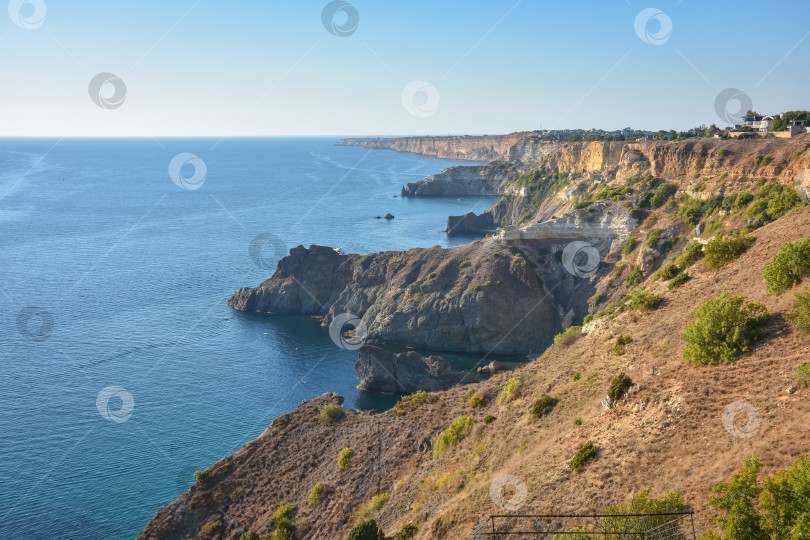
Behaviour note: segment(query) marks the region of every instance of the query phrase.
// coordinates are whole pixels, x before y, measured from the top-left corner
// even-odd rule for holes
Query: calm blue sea
[[[394,398],[360,393],[353,367],[357,353],[337,348],[317,321],[303,317],[272,317],[237,313],[225,304],[237,287],[256,285],[271,275],[280,253],[261,251],[271,269],[258,266],[248,253],[251,242],[259,234],[275,235],[288,247],[317,243],[358,253],[465,242],[445,236],[446,216],[485,210],[494,199],[394,199],[402,185],[458,163],[380,150],[336,146],[333,138],[263,139],[80,140],[0,139],[0,478],[0,538],[121,539],[134,537],[157,510],[189,487],[195,469],[204,468],[258,436],[275,417],[326,391],[343,394],[349,407],[386,408]],[[198,182],[192,162],[179,170],[199,187],[184,191],[170,179],[169,164],[178,153],[193,153],[205,164],[204,181]],[[457,367],[471,366],[475,357],[455,357]],[[397,217],[389,221],[372,219],[389,212]]]

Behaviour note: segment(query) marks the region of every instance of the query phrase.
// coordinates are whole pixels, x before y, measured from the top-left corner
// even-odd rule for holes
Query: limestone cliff
[[[534,132],[516,132],[511,134],[501,135],[428,137],[428,136],[376,138],[349,138],[339,141],[338,145],[353,146],[361,146],[366,148],[385,149],[447,159],[478,161],[491,161],[505,155],[512,146],[521,139]]]

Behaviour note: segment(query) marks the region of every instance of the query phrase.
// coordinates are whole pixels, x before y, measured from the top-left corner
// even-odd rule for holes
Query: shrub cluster
[[[341,472],[347,472],[350,468],[350,460],[354,453],[352,447],[344,447],[340,452],[338,456],[337,461],[338,467]]]
[[[324,425],[328,425],[338,421],[343,416],[343,412],[340,408],[333,404],[329,403],[319,407],[319,416],[318,421]]]
[[[797,367],[794,378],[794,382],[801,388],[806,388],[810,383],[810,363],[806,363],[798,367]]]
[[[686,272],[682,272],[672,279],[668,285],[668,289],[671,290],[675,289],[681,286],[691,279],[691,276]]]
[[[672,279],[678,275],[682,271],[676,264],[670,264],[663,267],[654,273],[651,277],[651,281],[656,281],[660,279],[664,281],[668,281]]]
[[[446,449],[459,443],[470,434],[476,421],[470,417],[461,417],[455,421],[444,431],[438,437],[434,450],[434,458],[440,458]]]
[[[704,259],[706,266],[710,269],[717,269],[735,260],[748,250],[755,241],[755,237],[743,236],[734,236],[726,238],[719,236],[711,240],[705,245],[704,252],[705,257]]]
[[[696,241],[691,241],[686,246],[684,253],[675,258],[675,264],[684,269],[698,261],[704,256],[703,251],[703,244]]]
[[[365,520],[367,519],[383,505],[387,502],[390,497],[388,493],[383,493],[372,496],[368,501],[361,504],[357,509],[350,517],[350,521]]]
[[[558,399],[548,395],[544,395],[536,400],[531,409],[531,413],[538,419],[550,413],[558,402]]]
[[[765,269],[763,275],[766,282],[768,292],[777,295],[799,284],[806,275],[810,274],[810,237],[798,242],[784,244],[773,260]]]
[[[476,391],[474,388],[471,388],[465,396],[465,400],[466,400],[470,407],[474,408],[483,407],[485,400],[485,395]]]
[[[763,336],[765,323],[770,315],[764,305],[753,302],[745,302],[743,295],[732,296],[727,292],[723,292],[719,298],[705,300],[694,313],[696,319],[687,326],[681,337],[685,343],[683,353],[683,359],[695,365],[706,365],[733,360],[742,354],[749,351]]]
[[[570,345],[579,339],[582,335],[582,327],[578,325],[573,325],[568,328],[563,332],[556,335],[554,339],[554,344],[566,347]]]
[[[805,288],[803,292],[795,292],[796,300],[794,310],[785,315],[785,319],[800,333],[810,333],[810,288]]]
[[[640,284],[643,280],[643,274],[641,269],[637,264],[626,278],[626,283],[631,286],[635,286]]]
[[[598,453],[599,448],[595,446],[592,441],[588,441],[578,447],[577,451],[569,463],[569,468],[576,473],[579,473],[586,463],[594,459]]]
[[[632,342],[632,337],[624,335],[619,335],[616,339],[612,350],[617,356],[621,356],[625,353],[626,345]]]
[[[314,506],[318,504],[322,499],[328,490],[328,485],[322,481],[318,481],[313,487],[310,492],[308,496],[308,502],[310,506]]]
[[[613,401],[619,401],[633,385],[632,379],[622,371],[612,379],[608,392],[608,397]]]
[[[378,526],[375,520],[367,520],[369,521],[364,521],[355,526],[350,532],[346,540],[384,540],[385,536],[382,530]]]
[[[663,298],[645,290],[647,289],[641,289],[632,292],[629,298],[629,307],[634,310],[647,311],[653,310],[660,306],[663,301]]]
[[[714,488],[715,495],[708,503],[720,512],[715,522],[723,531],[722,536],[710,533],[701,538],[707,540],[762,539],[810,539],[810,498],[806,497],[810,482],[810,460],[801,454],[790,468],[778,470],[775,474],[760,481],[759,477],[762,467],[760,460],[755,456],[743,463],[741,472],[734,475],[730,481],[721,483]]]
[[[636,239],[632,237],[628,237],[623,244],[622,254],[627,255],[631,253],[635,248],[637,244]]]
[[[511,377],[502,388],[502,390],[498,397],[497,404],[502,405],[514,400],[520,393],[523,386],[523,383],[521,379],[516,377]]]
[[[401,528],[394,536],[394,540],[410,540],[415,537],[419,529],[418,525],[412,523],[408,523]]]

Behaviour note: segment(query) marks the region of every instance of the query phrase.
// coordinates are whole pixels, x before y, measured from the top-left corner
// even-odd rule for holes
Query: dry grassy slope
[[[789,464],[797,454],[810,450],[806,421],[810,414],[809,389],[787,394],[795,368],[810,359],[810,338],[796,335],[776,316],[770,326],[767,340],[751,353],[728,365],[694,368],[682,363],[680,335],[698,302],[727,290],[766,304],[775,313],[790,309],[793,295],[767,296],[761,272],[783,243],[810,236],[810,208],[802,208],[756,231],[757,241],[748,253],[719,271],[706,271],[700,262],[689,270],[694,279],[672,292],[659,282],[650,287],[667,298],[664,306],[652,312],[623,314],[566,348],[552,347],[541,359],[512,374],[499,374],[475,387],[487,395],[485,407],[472,410],[464,401],[465,387],[437,394],[435,402],[411,410],[399,418],[390,413],[368,415],[351,411],[336,425],[324,426],[316,421],[318,404],[334,399],[328,396],[306,402],[237,453],[214,465],[211,485],[197,486],[160,511],[140,538],[235,538],[250,527],[264,534],[268,516],[279,503],[292,502],[313,526],[306,538],[344,539],[350,527],[347,519],[359,503],[377,493],[390,492],[390,499],[375,516],[390,535],[411,519],[424,523],[418,538],[464,538],[481,517],[499,511],[489,496],[490,480],[501,473],[515,474],[527,483],[528,495],[523,512],[581,512],[601,510],[608,504],[627,501],[638,490],[648,488],[656,495],[679,489],[698,512],[702,527],[711,526],[711,511],[706,506],[712,487],[739,469],[740,460],[758,454],[769,471]],[[720,417],[725,406],[739,400],[750,402],[761,414],[760,430],[750,440],[733,437],[723,427]],[[471,436],[436,460],[429,446],[449,423],[466,414],[479,420]],[[622,368],[641,386],[612,414],[600,406],[611,378]],[[566,467],[578,445],[590,438],[601,448],[598,458],[577,475]],[[521,397],[506,406],[496,406],[497,392],[510,375],[520,376],[526,383]],[[538,421],[528,413],[532,402],[547,391],[561,400],[550,416]],[[310,487],[320,480],[328,483],[332,491],[322,504],[310,508],[305,500]],[[343,446],[355,448],[351,471],[339,473],[334,460]],[[609,352],[616,336],[621,333],[634,338],[623,357]],[[219,518],[224,525],[214,534],[201,532],[202,524]],[[189,510],[189,500],[203,492],[209,504]],[[442,489],[434,489],[438,478],[463,470]],[[480,422],[487,413],[498,417],[490,425]],[[583,424],[574,428],[575,418],[582,418]],[[574,372],[581,372],[581,380],[573,381]]]

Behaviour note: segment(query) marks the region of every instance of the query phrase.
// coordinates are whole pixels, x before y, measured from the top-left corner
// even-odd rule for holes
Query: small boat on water
[[[345,253],[342,246],[335,248],[333,248],[336,253],[340,255],[344,255]]]

